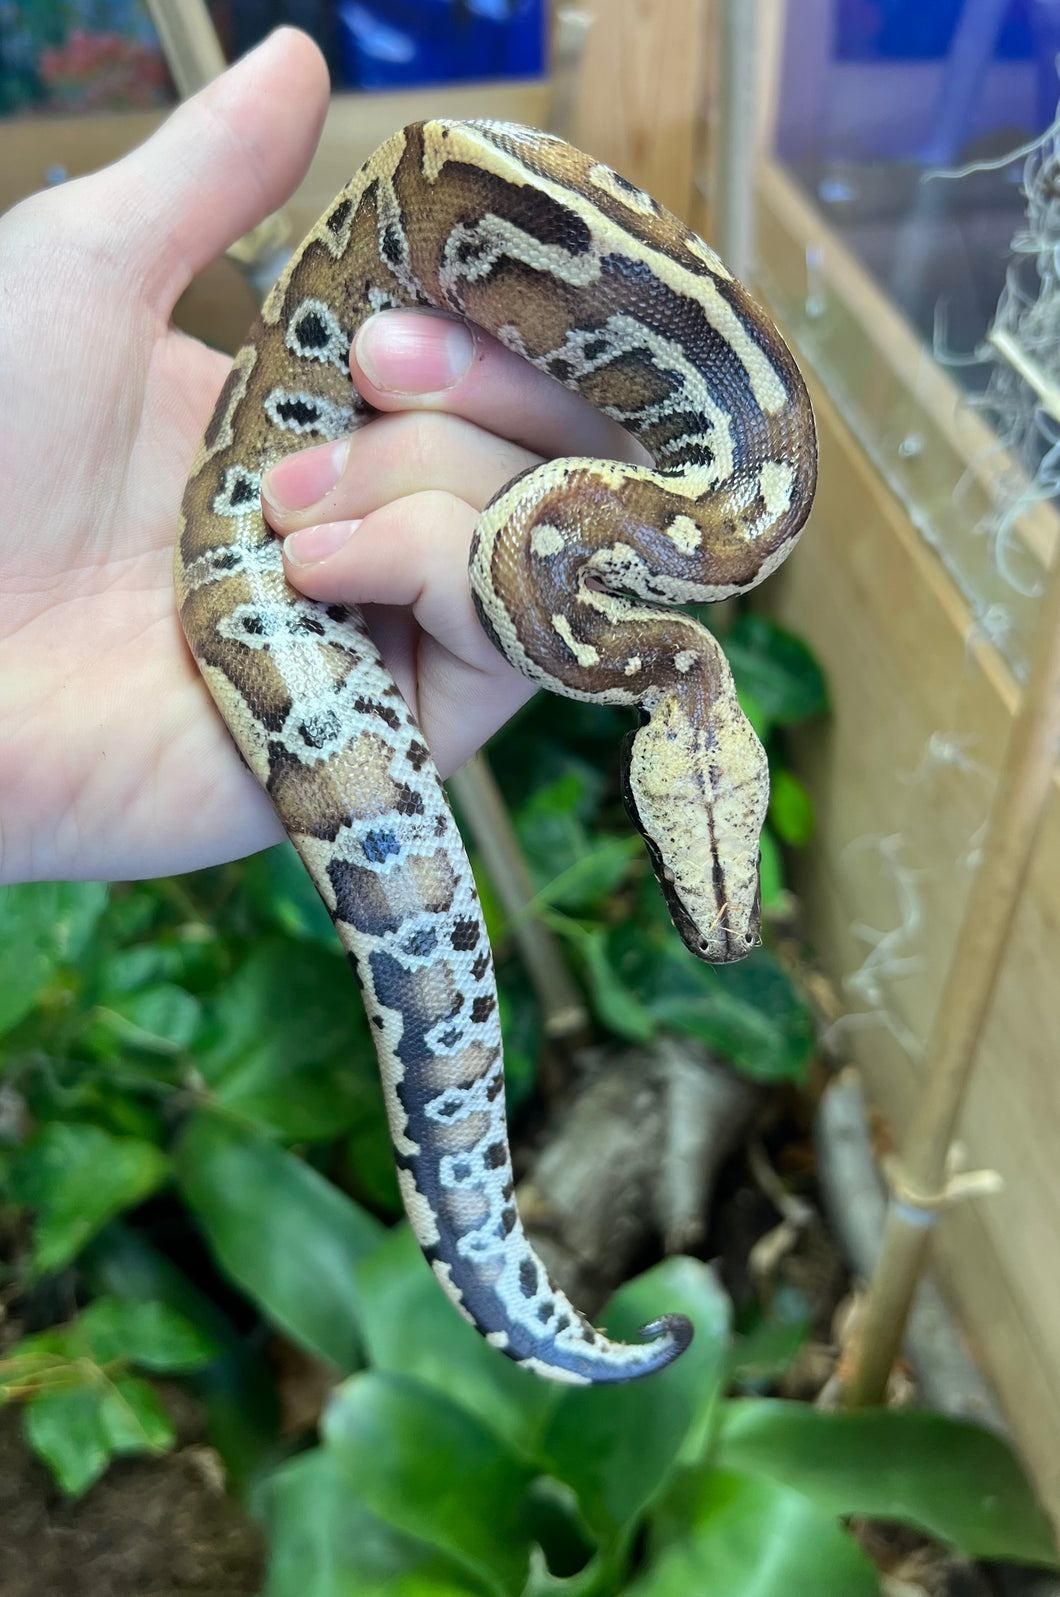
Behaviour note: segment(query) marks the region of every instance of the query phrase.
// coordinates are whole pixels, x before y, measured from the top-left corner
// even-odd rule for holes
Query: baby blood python
[[[427,746],[356,611],[303,599],[284,580],[280,543],[263,521],[258,490],[264,469],[290,451],[347,434],[372,416],[349,379],[348,348],[362,321],[384,308],[429,304],[466,318],[622,424],[648,448],[654,467],[564,457],[522,474],[489,504],[477,526],[469,574],[481,622],[502,653],[537,684],[580,700],[640,707],[642,724],[625,746],[625,790],[679,932],[693,953],[711,962],[738,959],[759,941],[758,840],[769,797],[766,758],[739,705],[722,651],[704,627],[671,606],[741,594],[769,574],[789,552],[811,505],[817,467],[814,425],[803,382],[778,332],[709,248],[647,194],[551,135],[498,122],[433,121],[408,127],[385,142],[333,202],[290,261],[233,364],[186,486],[175,566],[181,619],[192,652],[244,758],[267,791],[328,909],[360,983],[378,1054],[400,1184],[411,1225],[444,1291],[493,1346],[540,1375],[575,1383],[622,1381],[662,1368],[688,1344],[692,1327],[677,1314],[651,1322],[634,1345],[607,1340],[551,1284],[524,1233],[515,1205],[505,1118],[501,1040],[491,956],[468,861]]]

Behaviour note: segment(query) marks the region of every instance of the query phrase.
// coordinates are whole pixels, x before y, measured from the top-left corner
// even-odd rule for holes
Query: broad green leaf
[[[178,1055],[190,1046],[200,1025],[201,1006],[198,1000],[181,987],[168,983],[161,983],[138,991],[113,995],[109,1001],[96,1006],[91,1014],[88,1035],[89,1044],[96,1051],[116,1054],[127,1048],[163,1055]]]
[[[78,959],[107,903],[107,887],[100,883],[32,883],[0,887],[0,1035],[8,1031],[28,1013],[59,967]]]
[[[100,1414],[103,1431],[109,1450],[115,1454],[166,1451],[175,1441],[175,1430],[172,1420],[152,1386],[137,1376],[124,1374],[107,1381],[100,1390]]]
[[[380,1224],[304,1162],[247,1127],[210,1112],[200,1112],[190,1120],[176,1147],[174,1158],[178,1183],[221,1265],[274,1322],[304,1347],[346,1372],[360,1365],[360,1304],[354,1267],[376,1244],[384,1231]]]
[[[548,915],[547,924],[575,947],[583,959],[593,1006],[601,1023],[616,1035],[630,1041],[643,1043],[649,1041],[658,1028],[651,1012],[625,983],[611,960],[607,928],[600,926],[586,926],[558,915]]]
[[[122,1360],[159,1373],[189,1373],[200,1369],[216,1357],[218,1350],[215,1343],[181,1314],[157,1301],[138,1302],[114,1297],[100,1297],[88,1306],[79,1317],[81,1328],[98,1363],[106,1364],[113,1360]]]
[[[289,937],[319,943],[331,951],[337,947],[336,933],[326,909],[295,849],[289,842],[259,853],[243,861],[240,874],[243,891],[263,922],[269,923]]]
[[[787,727],[828,712],[827,688],[820,667],[805,643],[761,615],[745,611],[738,618],[730,632],[721,640],[740,693],[752,695],[771,723]]]
[[[814,1025],[808,1004],[770,951],[760,948],[745,961],[721,967],[701,965],[675,948],[658,970],[654,994],[646,999],[649,1008],[659,1020],[674,1030],[696,1037],[718,1052],[749,1078],[762,1082],[801,1081],[814,1047]]]
[[[272,940],[257,946],[227,983],[210,1010],[209,1038],[195,1051],[195,1063],[219,1104],[291,1141],[327,1140],[346,1131],[354,1122],[368,1082],[375,1088],[374,1051],[369,1043],[360,994],[344,960],[313,943]]]
[[[270,1555],[264,1597],[479,1597],[483,1588],[452,1562],[421,1541],[407,1535],[374,1515],[351,1487],[332,1451],[317,1447],[283,1465],[269,1477],[263,1489],[262,1504],[269,1535]]]
[[[23,1421],[26,1438],[33,1451],[45,1462],[62,1490],[69,1495],[80,1494],[103,1473],[112,1455],[101,1411],[99,1388],[87,1386],[40,1396],[27,1403]]]
[[[783,767],[772,772],[769,812],[769,821],[776,835],[782,843],[795,847],[804,847],[812,840],[814,829],[814,814],[812,802],[804,785],[790,770]]]
[[[1055,1566],[1058,1562],[1055,1541],[1018,1463],[1004,1441],[980,1427],[921,1410],[879,1410],[855,1414],[829,1413],[789,1402],[748,1400],[726,1405],[717,1454],[718,1465],[786,1482],[822,1511],[837,1516],[856,1515],[903,1522],[956,1547],[971,1557],[1010,1559]]]
[[[564,868],[545,881],[540,890],[510,924],[516,925],[548,906],[554,906],[570,914],[591,914],[616,892],[629,873],[631,861],[641,855],[642,845],[639,836],[630,834],[623,836],[607,836],[596,839],[586,837],[583,852]]]
[[[527,1576],[530,1545],[522,1515],[523,1499],[533,1473],[471,1415],[422,1383],[380,1372],[369,1372],[351,1378],[335,1394],[322,1420],[325,1444],[358,1497],[382,1520],[453,1558],[497,1593],[518,1597]]]
[[[10,1189],[13,1200],[32,1206],[36,1212],[34,1231],[34,1266],[43,1273],[67,1265],[106,1222],[120,1212],[140,1202],[163,1183],[169,1174],[169,1161],[155,1145],[138,1139],[113,1136],[98,1126],[73,1122],[53,1122],[41,1128],[12,1161]]]
[[[714,1405],[724,1366],[728,1339],[729,1303],[708,1266],[689,1258],[670,1259],[619,1289],[602,1318],[610,1336],[635,1342],[640,1325],[668,1312],[682,1312],[692,1320],[696,1334],[690,1347],[673,1365],[651,1377],[621,1385],[564,1389],[542,1444],[552,1472],[576,1490],[587,1525],[605,1542],[629,1532],[676,1466],[683,1447],[701,1436]]]
[[[880,1581],[872,1563],[830,1517],[794,1491],[778,1483],[734,1472],[709,1472],[696,1494],[687,1530],[663,1548],[629,1590],[629,1597],[691,1597],[697,1593],[717,1593],[721,1597],[788,1597],[804,1593],[817,1597],[877,1597]]]
[[[150,1246],[140,1233],[118,1222],[111,1222],[79,1257],[78,1268],[92,1292],[114,1296],[135,1305],[160,1302],[193,1326],[198,1337],[217,1346],[219,1354],[210,1364],[188,1378],[188,1383],[205,1408],[211,1441],[222,1455],[229,1478],[243,1491],[260,1472],[275,1445],[279,1416],[274,1377],[257,1351],[236,1330],[229,1318],[166,1257]]]
[[[559,1398],[561,1388],[524,1371],[490,1347],[445,1298],[408,1225],[396,1226],[375,1250],[362,1261],[357,1270],[366,1351],[373,1368],[416,1378],[467,1409],[519,1454],[532,1457],[538,1449],[544,1424]]]

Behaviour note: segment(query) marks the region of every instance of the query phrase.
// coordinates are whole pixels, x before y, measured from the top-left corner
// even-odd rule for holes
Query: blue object
[[[426,84],[541,75],[544,69],[544,20],[541,0],[374,0],[343,0],[336,9],[339,67],[348,86],[363,89],[387,89]]]

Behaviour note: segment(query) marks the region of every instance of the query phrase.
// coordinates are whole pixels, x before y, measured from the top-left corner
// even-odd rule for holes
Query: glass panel
[[[1060,339],[1054,252],[1060,244],[1060,155],[1055,128],[1060,0],[788,0],[775,149],[781,171],[795,182],[771,189],[767,162],[762,276],[870,454],[949,567],[985,633],[1023,676],[1034,600],[1058,533],[1051,501],[1060,482],[1060,424],[1050,392]]]

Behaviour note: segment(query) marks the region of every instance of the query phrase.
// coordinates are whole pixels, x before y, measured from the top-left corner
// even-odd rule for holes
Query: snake
[[[376,149],[289,259],[226,379],[185,487],[175,559],[177,602],[187,643],[245,763],[265,789],[329,912],[356,977],[376,1048],[399,1185],[408,1220],[442,1290],[492,1347],[542,1377],[573,1384],[621,1382],[665,1368],[689,1345],[693,1327],[683,1314],[660,1314],[628,1342],[608,1338],[550,1281],[518,1214],[505,1114],[503,1052],[491,951],[472,870],[428,747],[357,609],[305,599],[285,581],[280,542],[262,517],[261,476],[286,453],[348,435],[375,415],[350,380],[349,347],[366,318],[394,307],[428,306],[464,319],[620,423],[646,450],[652,466],[590,458],[554,458],[516,477],[482,511],[473,538],[468,577],[481,626],[510,662],[546,690],[594,703],[635,707],[641,723],[623,744],[623,790],[678,931],[693,955],[715,963],[741,958],[760,941],[759,839],[770,795],[766,755],[740,706],[725,654],[704,624],[679,606],[717,601],[749,590],[784,560],[805,522],[816,484],[816,442],[812,412],[798,367],[776,328],[707,244],[643,190],[552,134],[498,121],[431,120],[405,127]]]

